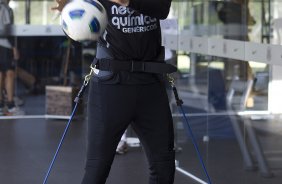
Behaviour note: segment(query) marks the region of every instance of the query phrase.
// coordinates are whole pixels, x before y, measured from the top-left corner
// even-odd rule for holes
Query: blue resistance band
[[[183,101],[179,98],[177,90],[175,86],[172,78],[171,77],[169,82],[171,83],[172,89],[173,90],[176,101],[177,106],[178,106],[180,111],[183,115],[183,117],[185,121],[190,135],[191,135],[192,141],[193,144],[198,156],[198,158],[200,162],[206,176],[208,181],[208,184],[212,184],[211,180],[205,165],[200,152],[194,135],[190,125],[188,121],[188,119],[185,114],[182,104],[183,104]]]
[[[75,103],[75,105],[73,109],[70,117],[64,131],[60,141],[58,145],[57,149],[54,155],[49,167],[44,179],[43,184],[46,184],[51,171],[58,154],[68,130],[74,116],[79,102],[81,97],[87,86],[89,80],[89,78],[87,82],[86,80],[83,84],[74,101]]]

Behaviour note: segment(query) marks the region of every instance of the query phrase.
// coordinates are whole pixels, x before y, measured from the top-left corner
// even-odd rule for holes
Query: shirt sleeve
[[[130,0],[129,7],[140,12],[141,13],[160,19],[166,19],[169,13],[170,8],[171,4],[171,0]]]

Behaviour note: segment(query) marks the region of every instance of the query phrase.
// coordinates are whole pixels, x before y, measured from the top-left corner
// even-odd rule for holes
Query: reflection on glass
[[[52,113],[49,115],[61,115],[68,116],[70,112],[63,112],[63,111],[72,107],[73,98],[78,87],[79,87],[82,77],[82,48],[81,44],[73,42],[64,37],[24,37],[18,39],[18,46],[21,52],[21,59],[18,63],[17,95],[23,97],[24,103],[23,107],[29,115],[40,115],[49,114],[46,109],[56,109],[60,105],[60,109],[54,111],[58,111],[58,113]],[[51,97],[48,96],[47,86],[58,87]]]
[[[175,1],[172,5],[171,17],[177,17],[179,25],[179,34],[186,33],[188,39],[198,37],[208,39],[214,39],[216,43],[224,45],[219,52],[227,57],[220,57],[208,54],[208,49],[205,55],[189,51],[190,47],[186,50],[177,49],[177,65],[179,69],[177,76],[177,86],[180,92],[180,98],[184,98],[184,107],[193,130],[198,140],[200,150],[203,155],[214,183],[278,183],[282,167],[281,156],[281,117],[275,106],[279,105],[281,91],[279,87],[281,79],[281,67],[254,60],[244,58],[249,51],[245,44],[240,54],[244,57],[239,60],[227,54],[236,50],[228,44],[263,43],[268,44],[272,41],[276,45],[279,38],[279,32],[271,29],[273,18],[282,17],[278,5],[282,3],[278,1],[263,1],[232,0],[228,1]],[[191,174],[199,179],[206,180],[204,176],[189,134],[186,130],[183,120],[176,107],[173,107],[176,137],[176,142],[178,166],[188,172],[183,175]],[[267,59],[280,54],[279,50],[270,50],[268,45],[259,50],[261,45],[253,45],[252,55],[258,55],[265,51]],[[277,115],[272,115],[267,111],[278,112]],[[187,177],[187,182],[193,180],[191,175]],[[229,172],[231,170],[237,173]]]
[[[47,0],[39,1],[33,1],[29,4],[28,5],[28,1],[19,1],[11,0],[9,4],[10,4],[10,7],[14,10],[15,14],[15,23],[19,25],[22,25],[28,23],[34,25],[58,25],[59,23],[59,13],[54,12],[50,9],[55,5],[54,1]],[[28,19],[30,20],[25,20]]]

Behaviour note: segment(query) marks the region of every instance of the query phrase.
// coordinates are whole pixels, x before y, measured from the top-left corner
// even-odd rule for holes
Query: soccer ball
[[[74,0],[66,4],[61,13],[61,24],[64,32],[72,39],[76,41],[96,41],[99,37],[104,31],[107,25],[107,14],[105,9],[99,1],[95,0]]]

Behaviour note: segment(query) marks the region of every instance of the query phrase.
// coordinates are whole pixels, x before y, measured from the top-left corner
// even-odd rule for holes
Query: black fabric
[[[131,61],[131,60],[144,62],[149,61],[164,62],[164,47],[161,46],[161,32],[159,19],[148,15],[141,11],[136,11],[129,7],[124,7],[107,0],[100,0],[107,11],[108,17],[108,25],[104,33],[100,38],[97,45],[97,52],[101,49],[111,57],[112,59],[124,61]],[[155,74],[136,72],[121,71],[114,74],[111,78],[111,80],[104,81],[104,83],[111,84],[121,83],[122,84],[146,84],[158,82],[160,77]],[[155,5],[154,11],[157,9]],[[158,5],[162,7],[164,5]],[[153,9],[149,10],[153,12]],[[168,1],[170,5],[170,1]]]
[[[127,85],[136,84],[149,84],[157,82],[159,82],[162,77],[158,74],[148,73],[122,71],[111,74],[108,76],[102,77],[104,71],[100,71],[98,75],[94,74],[93,80],[102,82],[105,84],[129,84]],[[99,44],[97,46],[97,53],[96,57],[100,59],[105,59],[105,58],[109,59],[113,59],[113,58],[109,50]],[[93,66],[96,65],[98,60],[95,57],[94,60],[92,64]]]
[[[174,144],[173,125],[172,119],[165,87],[160,78],[160,74],[140,72],[135,70],[141,69],[137,63],[134,73],[127,70],[116,71],[106,79],[99,78],[100,69],[93,77],[90,84],[88,104],[88,147],[85,173],[82,184],[104,184],[108,176],[118,143],[123,133],[130,123],[138,136],[145,150],[149,163],[150,175],[149,184],[172,184],[174,179],[175,167],[175,154],[173,148]],[[97,45],[97,53],[99,59],[112,59],[114,67],[125,67],[118,61],[135,61],[142,62],[153,61],[157,63],[164,61],[164,49],[161,45],[161,32],[159,19],[155,17],[151,17],[138,10],[136,11],[129,7],[122,6],[107,0],[99,0],[107,10],[108,18],[108,25],[104,33],[100,38]],[[106,63],[100,65],[99,61],[98,68]]]
[[[5,48],[0,46],[0,57],[1,55],[0,62],[0,72],[6,72],[8,70],[14,70],[15,68],[15,60],[13,58],[13,53],[11,49]]]
[[[7,105],[8,109],[11,109],[15,107],[15,102],[13,101],[9,102],[7,102]]]
[[[100,59],[97,61],[94,60],[94,64],[96,62],[98,62],[97,67],[102,70],[106,71],[110,71],[117,72],[122,71],[137,72],[154,73],[163,74],[176,72],[177,68],[172,65],[164,63],[165,62],[159,63],[153,61],[149,62],[149,61],[144,62],[140,61],[121,61],[110,59]]]
[[[164,56],[163,47],[161,47],[161,32],[159,20],[157,18],[146,15],[132,9],[128,7],[124,7],[110,1],[106,0],[99,0],[103,5],[107,11],[108,15],[108,25],[104,34],[100,37],[99,42],[100,45],[109,50],[109,52],[114,59],[119,60],[135,60],[139,61],[154,60],[163,60]]]
[[[242,5],[238,3],[230,2],[221,2],[217,4],[219,5],[217,6],[221,5],[221,7],[218,11],[218,16],[221,21],[225,24],[233,24],[231,23],[240,24],[244,24],[245,14],[241,13],[243,12],[245,13],[247,12],[243,11],[245,7]]]
[[[100,83],[109,84],[125,84],[129,85],[142,84],[149,84],[153,83],[160,82],[160,80],[163,80],[163,75],[152,73],[135,72],[123,71],[116,72],[114,73],[110,72],[109,75],[103,76],[103,72],[105,71],[100,70],[98,75],[94,73],[94,78],[93,76],[92,80],[102,82]],[[93,66],[98,63],[97,62],[96,58],[95,58],[92,64]]]
[[[165,19],[167,16],[168,15],[171,3],[171,0],[130,0],[129,7],[130,7],[142,13],[161,19]]]
[[[139,138],[144,148],[149,162],[150,174],[149,184],[172,184],[174,179],[175,165],[175,154],[173,149],[174,143],[173,124],[165,87],[162,83],[156,83],[144,85],[108,85],[98,82],[91,81],[90,85],[88,103],[88,145],[87,158],[84,178],[82,184],[104,184],[109,173],[114,157],[117,145],[123,133],[130,123]],[[143,183],[149,183],[145,181]]]
[[[0,111],[1,113],[1,109],[2,111],[4,107],[4,103],[1,99],[0,104]]]

